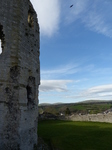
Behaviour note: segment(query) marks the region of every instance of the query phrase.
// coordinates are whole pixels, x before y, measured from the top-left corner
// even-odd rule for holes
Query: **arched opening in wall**
[[[4,47],[4,39],[5,37],[3,33],[3,27],[0,23],[0,55],[3,51]]]
[[[31,8],[30,6],[28,13],[28,24],[30,28],[34,27],[34,20],[33,15],[34,13],[32,9]]]

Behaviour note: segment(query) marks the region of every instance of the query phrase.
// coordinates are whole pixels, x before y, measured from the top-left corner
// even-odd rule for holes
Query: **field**
[[[81,122],[63,121],[53,120],[55,121],[50,120],[52,121],[43,121],[39,122],[38,129],[38,135],[43,138],[46,143],[52,147],[57,150],[112,150],[112,124],[106,123],[85,122]]]

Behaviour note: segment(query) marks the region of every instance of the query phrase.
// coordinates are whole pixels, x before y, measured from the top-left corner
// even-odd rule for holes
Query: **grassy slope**
[[[112,124],[107,123],[103,123],[85,122],[79,122],[61,121],[41,121],[43,122],[39,122],[39,126],[38,133],[48,144],[52,143],[53,147],[57,148],[59,150],[112,150]]]

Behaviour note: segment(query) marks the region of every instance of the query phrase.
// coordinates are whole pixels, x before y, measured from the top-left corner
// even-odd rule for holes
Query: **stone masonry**
[[[2,51],[0,55],[0,150],[34,150],[37,145],[37,129],[38,107],[38,87],[40,83],[40,73],[39,50],[39,27],[36,13],[32,5],[29,0],[0,0],[0,36]]]

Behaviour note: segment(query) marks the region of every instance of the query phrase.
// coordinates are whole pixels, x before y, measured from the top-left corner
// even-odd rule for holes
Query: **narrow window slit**
[[[3,27],[0,23],[0,54],[2,54],[4,47],[5,40],[3,39],[5,39],[5,35],[3,33]]]
[[[33,28],[34,26],[34,22],[33,13],[34,13],[32,9],[30,8],[29,7],[28,16],[28,24],[30,28]]]
[[[0,54],[2,54],[2,49],[1,42],[1,38],[0,40]]]

